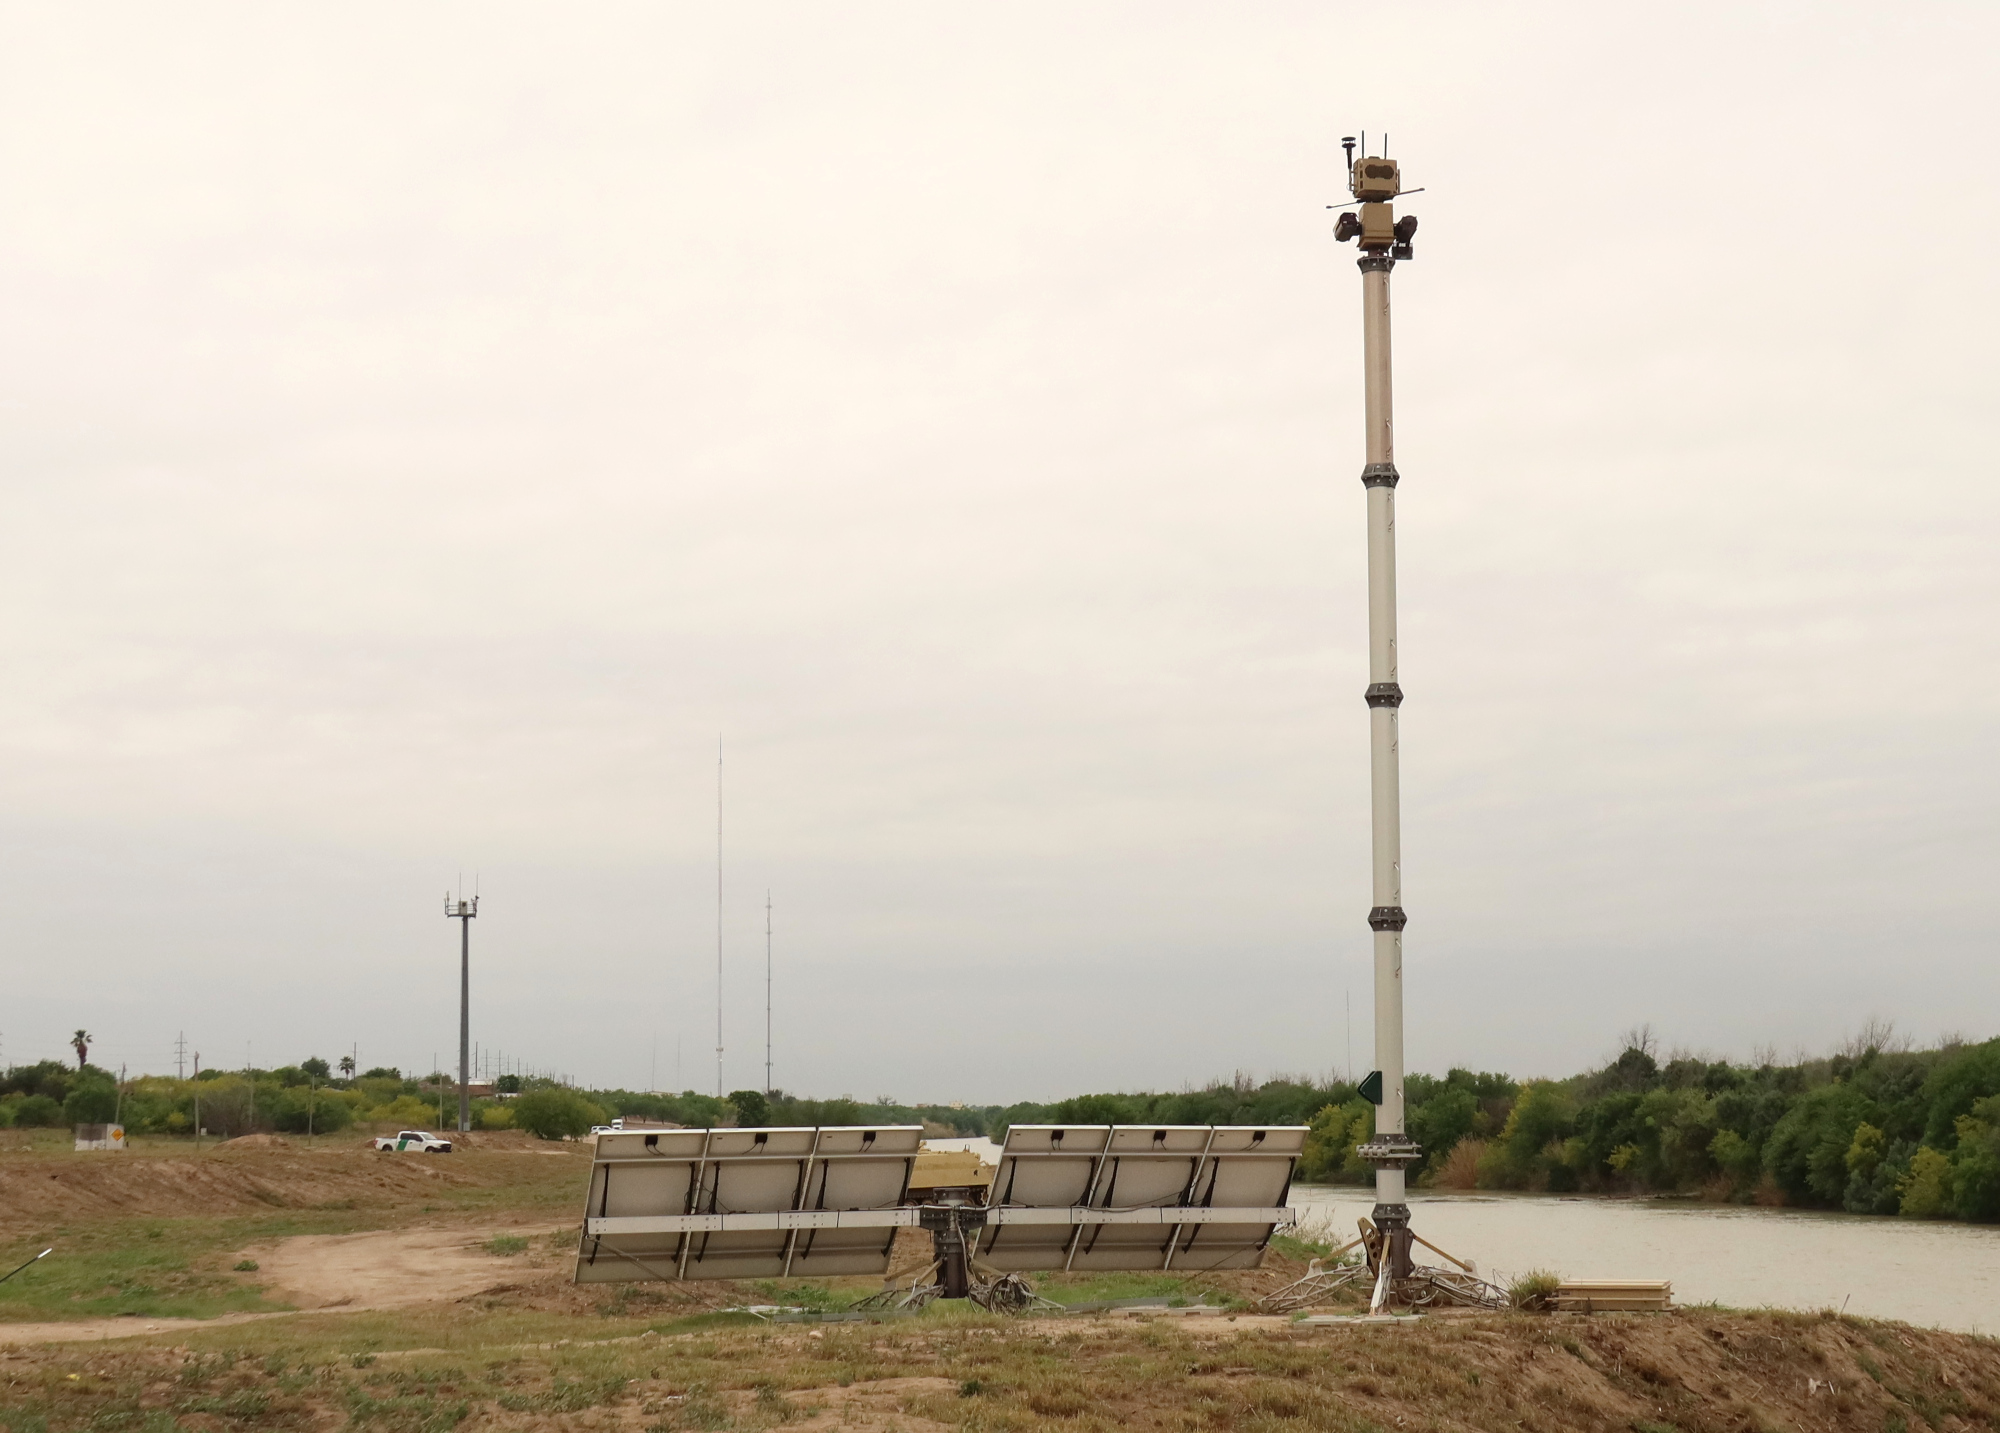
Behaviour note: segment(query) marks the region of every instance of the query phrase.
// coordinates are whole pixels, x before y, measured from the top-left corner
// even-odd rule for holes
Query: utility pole
[[[469,921],[476,918],[479,898],[476,894],[469,902],[461,896],[455,901],[448,892],[445,897],[445,912],[448,919],[458,919],[461,923],[461,1003],[459,1069],[459,1104],[458,1131],[467,1132],[470,1127],[469,1092],[468,1088],[470,1051],[469,1022]]]
[[[1406,913],[1402,903],[1400,856],[1399,711],[1403,698],[1398,669],[1395,554],[1395,492],[1400,477],[1394,462],[1389,275],[1397,261],[1411,259],[1415,217],[1395,218],[1392,201],[1403,192],[1398,165],[1386,156],[1369,157],[1364,133],[1358,162],[1352,138],[1343,139],[1354,205],[1335,224],[1337,240],[1359,239],[1363,299],[1365,462],[1362,478],[1367,500],[1369,682],[1365,694],[1371,726],[1371,815],[1373,903],[1367,918],[1373,934],[1376,1069],[1361,1090],[1377,1107],[1374,1136],[1357,1151],[1375,1168],[1376,1200],[1371,1219],[1382,1236],[1371,1313],[1384,1312],[1397,1283],[1412,1272],[1410,1214],[1406,1199],[1406,1170],[1422,1153],[1405,1130],[1402,956]]]
[[[767,888],[767,982],[766,1078],[764,1092],[768,1098],[772,1092],[772,912],[771,893]]]

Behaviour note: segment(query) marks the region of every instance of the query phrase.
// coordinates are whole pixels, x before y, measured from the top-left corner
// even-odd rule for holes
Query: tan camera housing
[[[1395,243],[1393,206],[1386,203],[1363,203],[1359,208],[1361,228],[1358,245],[1363,249],[1377,249],[1389,247]]]
[[[1365,157],[1354,162],[1351,175],[1351,191],[1356,198],[1366,201],[1387,201],[1396,197],[1401,193],[1399,167],[1395,161],[1385,158],[1369,158]]]

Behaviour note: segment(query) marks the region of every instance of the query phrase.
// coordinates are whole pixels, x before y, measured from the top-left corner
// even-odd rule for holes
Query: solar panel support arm
[[[1201,1154],[1194,1164],[1188,1184],[1184,1189],[1181,1202],[1184,1207],[1191,1204],[1202,1173],[1209,1160],[1215,1142],[1215,1130],[1211,1128]],[[1178,1223],[1169,1239],[1162,1266],[1163,1271],[1171,1269],[1175,1253],[1179,1245],[1185,1223]],[[1214,1181],[1212,1176],[1210,1190],[1212,1198]]]

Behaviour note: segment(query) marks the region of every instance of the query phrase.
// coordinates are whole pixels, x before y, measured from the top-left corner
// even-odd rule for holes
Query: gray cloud
[[[1321,207],[1339,198],[1338,134],[1383,125],[1420,194],[1420,259],[1396,274],[1411,1061],[1565,1072],[1635,1021],[1718,1053],[1827,1043],[1877,1013],[1920,1033],[1994,1028],[1995,540],[1990,15],[1967,7],[1122,7],[686,9],[567,9],[0,11],[0,504],[0,933],[10,976],[0,1058],[51,1056],[80,1021],[110,1057],[157,1070],[180,1029],[216,1064],[325,1053],[421,1064],[455,1040],[455,943],[436,896],[479,871],[479,1038],[595,1082],[712,1076],[714,739],[728,739],[726,1083],[761,1079],[763,892],[778,904],[778,1082],[816,1092],[1000,1099],[1346,1064],[1345,992],[1366,1064],[1366,801],[1357,282]]]

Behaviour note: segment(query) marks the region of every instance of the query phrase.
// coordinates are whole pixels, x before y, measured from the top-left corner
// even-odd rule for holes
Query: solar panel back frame
[[[860,1217],[841,1224],[841,1212],[895,1210],[902,1204],[922,1132],[920,1125],[611,1132],[598,1136],[575,1275],[576,1283],[837,1275],[886,1272],[896,1225]],[[705,1227],[656,1232],[616,1227],[619,1223],[691,1223],[700,1214]],[[731,1229],[729,1215],[800,1215],[787,1223],[739,1218]]]
[[[1287,1212],[1284,1207],[1306,1130],[1303,1126],[1143,1126],[1023,1125],[1010,1128],[992,1188],[990,1220],[976,1247],[979,1261],[1006,1272],[1254,1268]],[[1066,1206],[1075,1212],[1071,1221],[1009,1220],[1008,1211],[1054,1210]],[[1205,1216],[1213,1208],[1265,1216],[1246,1222],[1219,1222]],[[1169,1211],[1179,1208],[1204,1211],[1177,1222]],[[1114,1216],[1092,1221],[1093,1210]]]

